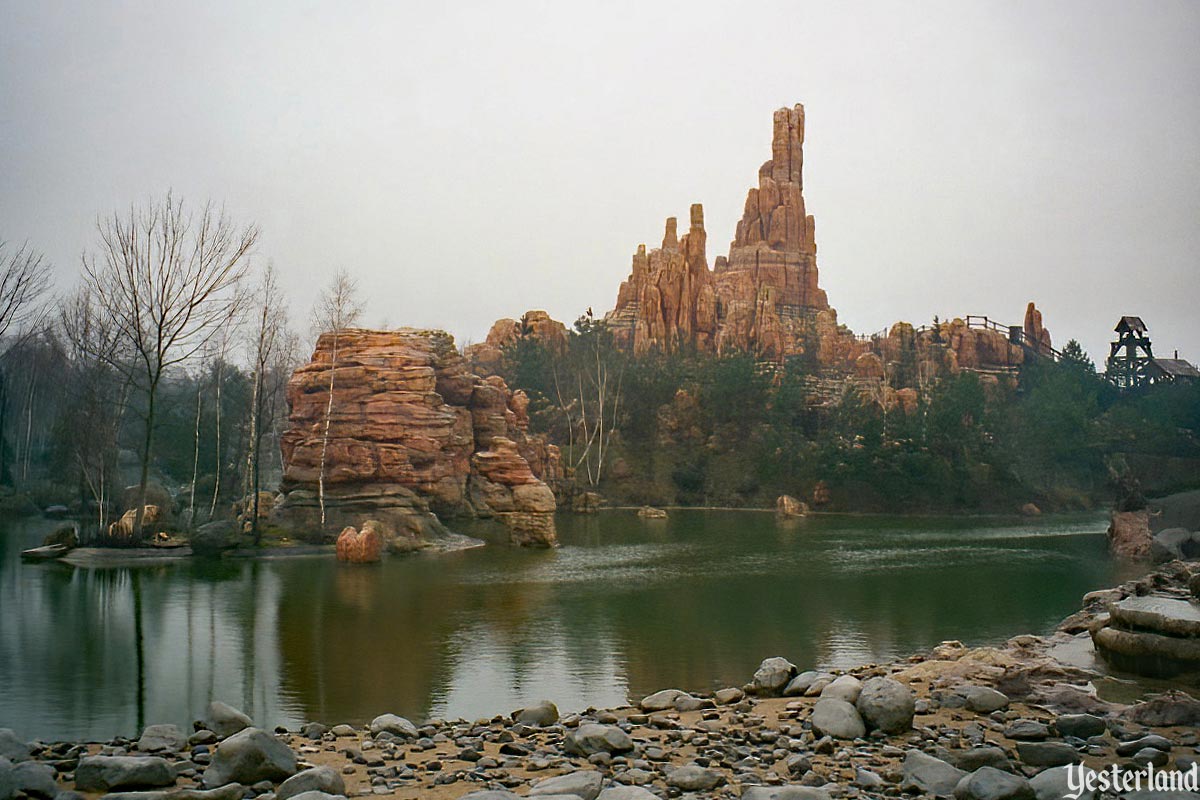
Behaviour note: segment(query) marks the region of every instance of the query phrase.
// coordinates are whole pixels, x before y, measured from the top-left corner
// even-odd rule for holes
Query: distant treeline
[[[1200,485],[1200,385],[1161,385],[1122,394],[1102,378],[1076,342],[1067,344],[1062,361],[1037,359],[998,381],[966,371],[920,383],[901,363],[882,380],[833,382],[837,395],[820,405],[811,404],[818,367],[799,357],[780,367],[762,364],[746,353],[718,356],[690,353],[631,355],[615,347],[603,324],[582,318],[569,334],[566,353],[554,354],[534,337],[523,337],[504,349],[503,372],[507,382],[529,394],[531,426],[558,444],[578,486],[595,489],[612,501],[639,504],[766,506],[784,492],[810,501],[818,485],[828,490],[828,508],[867,511],[1015,511],[1030,501],[1044,510],[1092,509],[1139,490],[1163,492]],[[903,404],[895,391],[907,387],[917,390]],[[828,376],[820,384],[829,392]]]

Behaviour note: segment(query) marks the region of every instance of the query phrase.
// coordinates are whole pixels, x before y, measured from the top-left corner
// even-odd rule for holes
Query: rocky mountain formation
[[[800,104],[774,112],[771,158],[759,168],[757,187],[750,189],[727,256],[718,256],[710,270],[702,205],[691,206],[688,231],[679,237],[676,217],[667,218],[661,246],[648,251],[643,243],[633,255],[631,272],[618,291],[615,308],[604,317],[618,344],[635,352],[693,350],[703,353],[749,352],[764,360],[783,362],[791,356],[808,356],[820,370],[867,379],[884,378],[889,366],[908,351],[926,376],[969,370],[1002,372],[1022,364],[1030,352],[1050,352],[1051,339],[1033,302],[1027,307],[1023,326],[1012,329],[983,318],[965,317],[919,328],[901,321],[882,333],[860,338],[840,322],[819,282],[814,218],[807,210],[803,194],[804,109]],[[503,346],[525,335],[562,349],[566,330],[543,311],[530,311],[521,320],[499,319],[484,342],[470,350],[471,361],[484,375],[497,370]]]
[[[376,520],[389,550],[460,546],[463,539],[447,531],[438,518],[466,516],[496,518],[506,525],[515,544],[552,545],[556,540],[553,516],[556,501],[546,482],[558,479],[558,448],[529,433],[525,393],[511,391],[499,377],[482,378],[469,372],[451,337],[443,332],[408,329],[381,331],[355,329],[321,335],[311,361],[294,373],[288,385],[289,427],[281,439],[284,468],[282,488],[286,499],[273,511],[275,520],[297,530],[320,530],[319,481],[323,460],[327,532]]]

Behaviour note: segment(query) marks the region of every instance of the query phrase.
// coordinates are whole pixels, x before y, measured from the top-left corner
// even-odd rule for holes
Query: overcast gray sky
[[[172,189],[190,200],[223,202],[234,218],[262,225],[258,258],[274,260],[302,317],[338,265],[356,274],[369,301],[367,323],[444,327],[466,341],[481,339],[494,319],[541,307],[567,323],[589,306],[610,309],[638,242],[658,243],[665,217],[705,204],[710,260],[726,252],[748,188],[769,153],[772,110],[800,101],[807,107],[805,199],[816,220],[822,283],[843,321],[863,333],[895,322],[974,313],[1019,323],[1027,300],[1037,300],[1058,345],[1075,336],[1101,361],[1114,322],[1127,312],[1146,319],[1160,355],[1200,356],[1200,2],[1139,2],[613,3],[22,2],[0,0],[0,238],[32,243],[54,261],[64,286],[76,280],[80,252],[93,245],[96,216]]]

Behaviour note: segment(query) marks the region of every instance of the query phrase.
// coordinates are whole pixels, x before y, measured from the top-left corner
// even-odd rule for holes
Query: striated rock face
[[[653,347],[670,351],[686,345],[704,352],[743,350],[774,359],[803,351],[805,339],[813,341],[817,313],[831,311],[824,291],[818,285],[814,220],[806,211],[802,194],[804,115],[803,106],[775,111],[771,159],[760,168],[757,188],[750,188],[728,257],[717,257],[713,271],[708,268],[702,206],[692,205],[689,233],[678,239],[675,218],[668,218],[662,246],[647,253],[644,244],[634,254],[631,275],[620,287],[615,309],[606,317],[618,341],[641,353]],[[826,319],[826,337],[837,338],[836,314]]]
[[[290,427],[281,439],[284,466],[283,487],[286,497],[273,514],[290,528],[319,529],[318,485],[331,371],[335,382],[325,461],[326,529],[332,531],[376,519],[388,549],[405,550],[417,546],[454,547],[463,543],[443,526],[438,516],[497,516],[511,525],[513,542],[554,545],[553,502],[526,503],[519,517],[505,517],[515,511],[499,499],[500,508],[491,507],[491,499],[525,486],[539,486],[550,494],[544,481],[558,479],[558,449],[528,435],[524,393],[512,393],[498,376],[482,379],[468,371],[448,333],[416,330],[376,331],[355,329],[338,333],[334,366],[334,334],[322,334],[310,363],[296,370],[289,383]],[[499,436],[509,468],[489,475],[478,471],[476,455],[491,452]]]

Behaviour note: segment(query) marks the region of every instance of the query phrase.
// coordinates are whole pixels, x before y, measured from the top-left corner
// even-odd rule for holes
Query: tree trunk
[[[318,481],[318,493],[320,513],[320,525],[324,528],[326,521],[325,494],[325,477],[326,459],[329,436],[330,423],[333,404],[338,351],[338,332],[334,332],[333,350],[330,371],[328,397],[323,429],[322,445]]]

